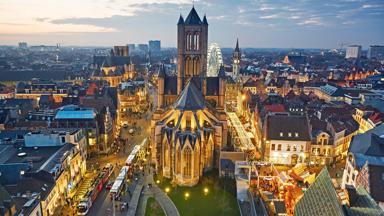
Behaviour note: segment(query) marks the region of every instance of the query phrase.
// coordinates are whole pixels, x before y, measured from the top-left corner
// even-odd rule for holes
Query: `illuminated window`
[[[296,153],[297,149],[296,145],[293,145],[293,151],[295,151]]]
[[[295,137],[298,137],[300,135],[297,133],[295,133]]]
[[[290,137],[292,137],[292,133],[289,132],[288,135]]]
[[[282,145],[280,144],[278,144],[278,146],[277,150],[280,151],[281,151]]]
[[[287,147],[286,151],[290,151],[290,145],[287,145]]]
[[[300,147],[300,151],[303,152],[304,150],[304,146],[302,144]]]
[[[272,144],[271,149],[274,150],[275,150],[275,144]]]
[[[283,132],[280,132],[280,137],[283,137]]]

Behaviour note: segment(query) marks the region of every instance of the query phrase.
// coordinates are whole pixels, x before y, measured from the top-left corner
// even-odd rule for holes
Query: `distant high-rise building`
[[[26,42],[19,42],[18,44],[19,48],[24,49],[26,49],[28,46]]]
[[[138,44],[138,47],[139,51],[146,53],[148,52],[148,44]]]
[[[135,44],[127,44],[128,48],[130,53],[129,54],[133,52],[134,50],[135,52]]]
[[[368,57],[370,59],[384,59],[384,46],[382,45],[371,45],[368,50],[367,58]]]
[[[148,44],[149,44],[149,52],[153,54],[154,53],[160,53],[161,49],[161,41],[159,40],[150,40]]]
[[[127,46],[114,46],[113,52],[111,54],[115,56],[125,56],[125,57],[129,56],[129,47]]]
[[[348,47],[346,51],[346,57],[344,58],[349,59],[353,58],[357,59],[361,57],[361,45],[352,45]]]

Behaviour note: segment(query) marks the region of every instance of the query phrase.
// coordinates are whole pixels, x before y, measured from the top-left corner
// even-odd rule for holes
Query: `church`
[[[158,81],[157,109],[153,116],[151,123],[151,141],[152,161],[155,165],[157,171],[165,177],[171,179],[173,183],[185,186],[192,186],[197,184],[200,178],[205,172],[218,167],[220,151],[227,143],[227,126],[226,115],[224,110],[225,100],[226,78],[223,66],[216,77],[207,77],[208,22],[206,16],[201,19],[193,6],[185,20],[181,14],[177,26],[177,46],[178,56],[177,75],[167,75],[163,67],[159,70]]]

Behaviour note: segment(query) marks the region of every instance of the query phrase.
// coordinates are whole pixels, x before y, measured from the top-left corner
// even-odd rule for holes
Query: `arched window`
[[[200,153],[200,149],[198,144],[196,144],[194,151],[194,176],[199,176],[199,171],[200,169],[199,166],[200,168],[199,163]]]
[[[181,150],[180,145],[177,146],[176,155],[176,171],[179,175],[181,172]]]
[[[186,146],[184,150],[183,151],[183,160],[184,176],[190,178],[192,173],[191,174],[192,158],[192,154],[191,150],[189,146]]]
[[[170,157],[169,152],[169,145],[165,140],[163,144],[164,148],[164,155],[163,153],[164,157],[164,165],[165,167],[169,167],[170,164],[169,159],[170,161],[169,155]]]

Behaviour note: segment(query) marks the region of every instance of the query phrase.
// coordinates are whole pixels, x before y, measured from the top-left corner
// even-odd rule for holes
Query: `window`
[[[280,132],[280,137],[283,137],[283,132]]]
[[[278,144],[278,146],[277,150],[280,151],[281,151],[281,149],[282,145],[280,144]]]
[[[286,151],[290,151],[290,145],[287,145]]]
[[[296,145],[293,145],[293,151],[295,151],[296,153],[297,149]]]
[[[302,144],[300,147],[300,151],[303,152],[304,150],[304,146]]]
[[[297,133],[295,133],[295,137],[298,137],[300,135]]]
[[[275,150],[275,144],[272,144],[271,147],[272,150]]]
[[[65,137],[61,137],[61,142],[64,143],[65,143]]]
[[[292,137],[292,133],[289,132],[288,135],[288,137]]]

